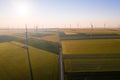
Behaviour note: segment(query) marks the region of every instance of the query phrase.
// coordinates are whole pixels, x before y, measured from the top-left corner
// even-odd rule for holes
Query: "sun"
[[[19,17],[24,17],[24,18],[29,16],[30,14],[30,6],[24,3],[18,3],[20,4],[16,4],[15,7],[16,15]]]
[[[28,8],[28,6],[24,5],[20,4],[22,5],[18,5],[17,8],[17,12],[19,15],[23,15],[23,16],[28,14],[29,13]]]

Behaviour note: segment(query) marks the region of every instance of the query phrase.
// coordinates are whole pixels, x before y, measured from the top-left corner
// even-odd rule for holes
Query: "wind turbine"
[[[35,29],[36,27],[36,33],[38,30],[38,26],[36,24]]]
[[[106,28],[106,24],[104,24],[104,30]]]
[[[70,25],[70,30],[71,28],[71,23]]]
[[[118,25],[118,29],[120,29],[120,25]]]
[[[93,38],[92,36],[93,32],[92,34],[93,30],[93,24],[91,24],[91,36],[89,37]]]
[[[27,55],[29,67],[31,80],[34,80],[33,77],[32,67],[30,59],[29,49],[28,42],[28,34],[27,29],[27,25],[25,25],[26,29],[26,44],[25,48],[27,52]]]
[[[77,28],[79,29],[79,24],[77,24]]]
[[[93,24],[91,24],[91,30],[93,30]]]

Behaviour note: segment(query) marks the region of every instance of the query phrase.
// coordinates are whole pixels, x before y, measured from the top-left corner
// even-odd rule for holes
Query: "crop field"
[[[60,31],[60,36],[61,40],[81,40],[96,39],[120,39],[120,30],[119,29],[115,30],[114,30],[109,29],[111,30],[107,29],[108,30],[100,29],[96,29],[92,30],[88,29],[81,29],[79,30],[75,29],[69,30],[66,29],[65,31],[63,30]],[[69,34],[65,32],[67,32],[71,33]],[[74,33],[76,34],[73,34]]]
[[[74,34],[83,33],[92,34],[90,33],[97,34],[120,34],[120,30],[112,29],[92,29],[94,30],[88,29],[65,29],[67,30],[62,29],[64,30],[60,30],[66,33],[64,34],[70,35]]]
[[[102,58],[97,58],[99,59],[95,58],[86,58],[82,59],[84,58],[80,59],[76,58],[78,59],[65,59],[64,63],[65,63],[64,67],[65,65],[65,72],[100,72],[104,71],[102,72],[109,71],[120,71],[120,63],[119,65],[120,59],[118,58],[113,58],[115,57],[109,58],[104,58],[106,57]]]
[[[42,37],[40,39],[53,42],[58,42],[58,36],[56,35],[52,36],[48,36]]]
[[[120,63],[119,65],[120,59],[120,30],[114,30],[108,29],[104,30],[100,29],[95,29],[91,31],[90,29],[62,29],[58,30],[61,32],[54,31],[42,30],[35,31],[37,30],[28,30],[28,34],[29,46],[30,56],[32,67],[34,80],[59,80],[59,52],[58,37],[61,39],[63,56],[64,64],[64,70],[65,74],[68,73],[73,73],[92,72],[120,71]],[[25,44],[25,31],[24,29],[22,30],[0,30],[0,76],[0,80],[30,80],[30,75],[28,62],[26,49],[24,48]],[[60,33],[60,36],[58,36],[58,33]],[[65,79],[68,80],[70,79]]]
[[[70,40],[62,41],[63,53],[64,60],[65,66],[66,71],[70,71],[66,69],[69,69],[67,68],[71,66],[71,70],[75,71],[108,71],[106,70],[110,71],[115,69],[115,71],[118,70],[120,71],[120,63],[119,65],[120,59],[119,60],[120,56],[120,39],[101,39],[96,40]],[[94,68],[89,70],[87,68],[87,67],[88,67],[89,68]],[[101,67],[100,69],[97,67]],[[92,66],[90,67],[87,66]],[[108,67],[109,65],[109,69]],[[102,65],[103,64],[105,65]]]
[[[81,30],[71,29],[73,30],[69,30],[65,29],[67,30],[61,30],[60,36],[62,45],[62,50],[63,54],[64,64],[65,76],[66,74],[65,80],[81,80],[85,79],[85,76],[88,77],[88,80],[99,80],[97,79],[106,80],[115,80],[120,79],[119,75],[120,69],[120,48],[120,30],[105,30],[97,29],[91,30],[87,29]]]
[[[120,39],[96,39],[98,40],[94,39],[92,40],[68,40],[62,41],[63,53],[64,54],[97,54],[95,53],[99,54],[103,54],[101,53],[105,54],[109,54],[120,53],[120,48],[119,50],[120,46]]]
[[[2,31],[0,29],[0,80],[30,80],[30,74],[28,61],[26,49],[24,48],[25,44],[25,32],[26,31],[22,30],[20,32],[15,30],[8,34],[6,30]],[[36,33],[37,32],[29,31],[29,48],[31,63],[32,67],[33,75],[34,80],[59,80],[59,58],[57,49],[57,43],[52,42],[44,40],[40,40],[36,38],[41,36],[42,35],[42,37],[47,36],[52,34],[47,33],[44,35]],[[56,47],[56,50],[53,49],[55,49]]]

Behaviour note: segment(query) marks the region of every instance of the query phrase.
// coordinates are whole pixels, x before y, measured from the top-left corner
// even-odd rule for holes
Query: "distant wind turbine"
[[[104,24],[104,30],[106,28],[106,24]]]
[[[93,24],[91,24],[91,30],[93,30]]]
[[[77,26],[78,30],[80,27],[80,25],[78,23]]]
[[[71,23],[70,25],[70,30],[71,28]]]
[[[36,33],[38,30],[38,26],[36,26]]]

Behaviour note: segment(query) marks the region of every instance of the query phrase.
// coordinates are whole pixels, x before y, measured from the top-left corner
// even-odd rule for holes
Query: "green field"
[[[22,47],[25,46],[25,30],[0,30],[0,80],[30,80],[30,75],[28,62],[26,49]],[[56,36],[56,32],[46,31],[37,32],[35,31],[29,30],[28,32],[29,44],[29,48],[30,56],[32,67],[34,80],[59,80],[59,64],[58,47],[58,43],[54,42],[54,41],[42,39],[43,37]]]
[[[92,72],[111,71],[120,71],[120,63],[119,65],[120,59],[120,41],[119,37],[118,38],[104,39],[105,38],[100,39],[78,38],[78,39],[75,37],[79,37],[83,36],[87,37],[91,36],[91,33],[92,33],[93,36],[109,36],[113,37],[114,36],[119,36],[120,31],[120,30],[94,30],[91,32],[91,30],[85,29],[81,30],[61,30],[60,35],[63,35],[59,37],[60,38],[64,37],[65,39],[61,40],[62,42],[62,48],[64,64],[64,68],[65,72],[71,73],[72,72]],[[59,55],[58,37],[57,32],[51,31],[40,31],[28,30],[29,48],[32,67],[34,80],[59,80]],[[23,30],[17,30],[9,31],[10,33],[9,32],[8,34],[8,30],[2,30],[0,33],[0,80],[30,80],[30,75],[28,62],[26,49],[22,47],[25,46],[25,31]],[[77,39],[73,40],[72,39],[73,37]],[[64,33],[67,32],[68,34]]]
[[[119,50],[120,46],[120,39],[93,39],[91,40],[68,40],[62,41],[63,54],[109,54],[116,53],[120,53],[120,48]]]
[[[63,52],[64,62],[65,72],[93,72],[110,71],[120,71],[120,63],[119,65],[120,59],[120,39],[93,39],[91,40],[66,40],[64,41],[63,39],[62,44]]]
[[[64,29],[60,31],[62,31],[66,34],[68,34],[68,35],[82,33],[89,34],[93,33],[91,34],[120,34],[120,30],[118,29],[114,30],[116,29],[92,29],[94,30],[88,29],[68,29],[64,30]]]
[[[100,72],[104,71],[102,72],[109,71],[120,71],[120,62],[119,64],[120,60],[119,58],[100,58],[102,59],[98,58],[99,59],[94,58],[90,58],[86,59],[87,58],[83,59],[65,59],[64,62],[65,72]]]
[[[29,69],[28,63],[26,50],[23,47],[22,49],[23,44],[16,42],[3,42],[5,43],[0,43],[0,80],[30,80]],[[52,53],[42,50],[35,48],[31,46],[30,47],[30,55],[32,67],[33,70],[34,80],[58,80],[58,76],[60,76],[56,73],[59,73],[58,66],[58,55],[56,55]]]

